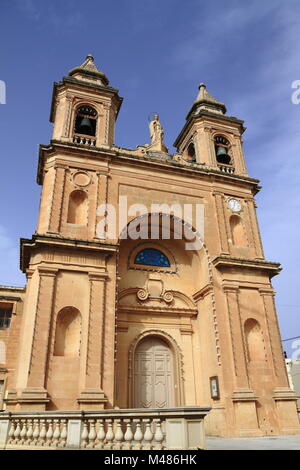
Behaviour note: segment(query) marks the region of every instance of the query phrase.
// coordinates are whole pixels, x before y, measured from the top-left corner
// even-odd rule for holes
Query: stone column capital
[[[239,291],[240,287],[238,285],[230,284],[223,284],[223,291],[227,293],[236,293],[236,295]]]
[[[107,281],[108,279],[108,273],[106,272],[89,272],[88,274],[90,282],[91,281]]]
[[[57,275],[58,271],[58,269],[57,268],[53,268],[42,266],[38,266],[38,271],[41,277],[42,276],[55,277]]]

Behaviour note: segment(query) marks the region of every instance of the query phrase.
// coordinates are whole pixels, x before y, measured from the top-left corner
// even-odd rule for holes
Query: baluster
[[[34,420],[30,419],[28,421],[28,427],[26,436],[27,440],[27,445],[32,445],[33,441],[33,421]]]
[[[55,429],[53,435],[53,441],[52,443],[53,447],[58,447],[60,435],[60,421],[59,419],[55,419],[54,421],[55,425]]]
[[[20,444],[23,445],[24,445],[26,439],[27,429],[27,423],[26,419],[22,419],[24,420],[21,420],[21,425],[20,440]]]
[[[129,450],[130,450],[132,446],[133,436],[134,438],[131,425],[131,420],[129,419],[130,420],[125,420],[127,429],[126,430],[124,438],[126,443],[124,447],[125,450],[125,448]]]
[[[122,444],[124,436],[122,429],[122,421],[121,419],[117,419],[116,421],[117,425],[117,429],[115,435],[116,444],[114,445],[114,449],[118,449],[119,451],[122,447]]]
[[[53,436],[53,421],[51,420],[47,420],[48,424],[48,429],[46,435],[46,439],[45,446],[47,446],[51,447],[52,440]]]
[[[103,418],[96,421],[99,422],[99,429],[97,435],[97,443],[95,447],[99,449],[103,449],[104,444],[104,440],[106,435],[104,428]]]
[[[62,429],[60,437],[60,441],[58,445],[58,447],[62,448],[66,446],[67,434],[67,421],[66,419],[62,419],[61,421],[62,425]]]
[[[164,436],[161,429],[161,422],[160,418],[155,420],[156,424],[156,428],[154,438],[156,444],[155,445],[154,449],[158,449],[158,450],[163,448],[162,443]]]
[[[149,450],[153,449],[151,444],[154,436],[151,429],[151,420],[149,419],[143,419],[143,423],[144,421],[146,423],[146,427],[144,435],[144,440],[146,441],[144,447],[144,449]]]
[[[112,419],[107,419],[106,421],[108,424],[108,429],[106,435],[106,442],[105,449],[112,449],[113,444],[114,434],[112,427]]]
[[[135,419],[132,421],[136,422],[136,428],[134,436],[134,440],[136,443],[134,447],[134,450],[140,450],[142,446],[143,434],[143,433],[141,429],[140,419]]]
[[[83,425],[83,429],[81,439],[81,447],[85,448],[87,446],[88,440],[88,433],[89,435],[88,428],[88,422],[85,420],[84,419]]]
[[[39,445],[44,446],[45,444],[47,430],[46,432],[46,421],[45,419],[41,419],[40,421],[41,425],[41,428],[39,436],[38,443]]]
[[[19,442],[19,438],[21,430],[20,424],[20,420],[16,420],[17,425],[15,430],[14,433],[14,444],[18,444]]]
[[[38,440],[40,431],[40,423],[38,419],[35,419],[34,422],[33,440],[33,445],[37,445],[38,444]]]
[[[92,448],[95,446],[95,440],[97,436],[96,430],[95,427],[95,420],[93,419],[91,420],[90,421],[90,428],[88,436],[89,443],[87,447]]]
[[[14,440],[14,435],[16,424],[15,426],[15,421],[16,420],[12,419],[8,435],[8,443],[12,443]]]

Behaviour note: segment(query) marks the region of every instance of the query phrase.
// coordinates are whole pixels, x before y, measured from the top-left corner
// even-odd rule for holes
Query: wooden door
[[[136,350],[134,364],[134,407],[139,408],[165,408],[175,406],[174,393],[174,386],[173,359],[171,350],[165,342],[157,337],[151,337],[141,341]]]

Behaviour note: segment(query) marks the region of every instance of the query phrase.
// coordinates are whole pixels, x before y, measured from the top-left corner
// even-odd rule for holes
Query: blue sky
[[[235,1],[231,0],[185,0],[129,0],[123,1],[79,0],[1,0],[0,35],[0,79],[5,81],[7,89],[6,105],[0,105],[1,210],[0,231],[0,284],[24,285],[24,276],[18,269],[20,237],[31,237],[36,225],[40,192],[40,187],[35,183],[38,145],[49,143],[52,125],[48,122],[53,81],[57,81],[73,67],[82,63],[87,53],[93,53],[98,67],[108,76],[111,85],[119,89],[124,100],[117,124],[116,145],[133,148],[148,141],[148,114],[157,110],[165,130],[165,140],[170,149],[184,122],[185,115],[196,96],[198,84],[203,81],[215,97],[226,103],[229,114],[245,120],[244,146],[249,174],[260,179],[263,189],[257,196],[258,212],[266,259],[282,262],[283,272],[272,281],[277,294],[277,306],[283,339],[300,335],[300,309],[298,267],[300,263],[299,248],[299,211],[300,105],[291,104],[292,82],[300,79],[299,41],[300,2],[292,0]],[[286,342],[287,349],[291,352],[291,344]]]

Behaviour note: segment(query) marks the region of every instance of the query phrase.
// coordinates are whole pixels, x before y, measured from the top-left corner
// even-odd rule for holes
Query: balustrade
[[[94,412],[90,411],[82,412],[38,412],[34,413],[26,412],[4,412],[0,414],[0,449],[59,449],[70,448],[116,450],[158,450],[170,448],[175,448],[179,449],[203,447],[204,441],[203,419],[211,408],[189,407],[155,410],[142,409],[118,410],[113,409]],[[198,429],[197,435],[188,436],[190,427],[192,430]],[[199,424],[191,427],[187,424],[191,422]]]
[[[219,170],[225,173],[232,174],[236,171],[235,170],[231,165],[227,165],[223,164],[224,165],[218,165]]]
[[[96,139],[88,136],[79,135],[75,134],[73,137],[73,142],[79,144],[89,146],[95,146],[96,144]]]

